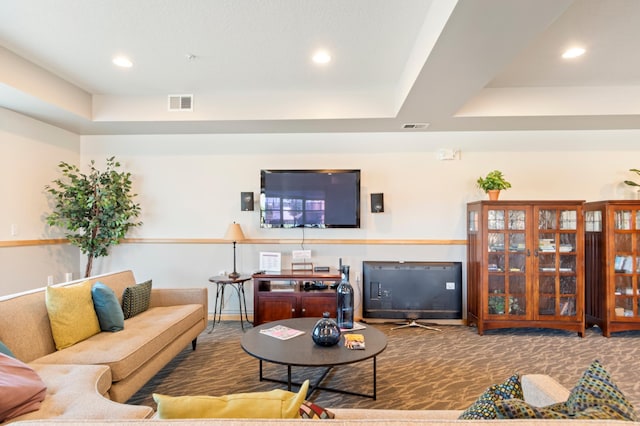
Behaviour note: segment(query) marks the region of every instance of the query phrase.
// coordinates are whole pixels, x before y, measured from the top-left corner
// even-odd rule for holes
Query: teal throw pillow
[[[15,358],[15,356],[7,346],[1,341],[0,342],[0,353],[2,353],[11,357]]]
[[[514,374],[502,383],[491,386],[469,407],[459,416],[459,419],[493,419],[497,418],[496,403],[497,401],[513,399],[518,399],[522,400],[524,397],[519,374]]]
[[[124,329],[124,315],[120,304],[114,291],[106,285],[100,282],[96,282],[92,287],[91,292],[94,308],[98,317],[100,328],[103,331],[116,332]]]
[[[149,308],[151,295],[152,284],[152,280],[147,281],[127,288],[124,291],[122,299],[122,309],[124,314],[124,318],[127,319],[145,311]]]

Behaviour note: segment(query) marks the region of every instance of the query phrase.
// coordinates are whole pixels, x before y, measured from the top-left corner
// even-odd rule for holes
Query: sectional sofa
[[[54,419],[39,421],[20,422],[15,426],[113,426],[117,425],[128,426],[184,426],[188,425],[201,426],[292,426],[308,424],[325,424],[335,426],[410,426],[469,425],[474,424],[486,426],[505,425],[517,425],[532,426],[549,424],[554,425],[562,425],[566,424],[595,426],[630,425],[640,425],[640,423],[616,420],[547,420],[543,419],[499,420],[457,420],[463,410],[397,410],[351,409],[331,409],[335,415],[334,420],[281,419],[193,419],[171,420],[150,419],[118,420],[68,420],[63,421]],[[554,379],[546,375],[522,375],[522,386],[526,402],[536,406],[544,406],[563,401],[567,399],[570,392]]]
[[[17,417],[13,421],[32,419],[60,418],[75,419],[124,419],[147,418],[153,415],[152,408],[124,404],[128,399],[184,348],[191,345],[195,351],[198,335],[206,328],[208,317],[208,303],[207,288],[188,288],[172,289],[152,287],[148,309],[124,321],[124,329],[116,332],[103,331],[64,349],[56,350],[46,304],[46,288],[0,298],[0,339],[18,359],[34,369],[47,386],[47,394],[39,410]],[[121,303],[125,288],[136,286],[137,282],[132,271],[121,271],[64,284],[70,286],[87,281],[92,283],[100,282],[112,289]]]

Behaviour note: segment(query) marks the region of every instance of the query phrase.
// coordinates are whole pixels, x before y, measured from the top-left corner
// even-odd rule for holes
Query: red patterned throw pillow
[[[335,418],[334,413],[319,406],[309,401],[305,401],[301,405],[299,411],[301,418],[306,419],[331,419]]]
[[[20,361],[4,354],[0,354],[0,423],[26,413],[39,409],[41,403],[44,399],[46,394],[46,385],[32,368]]]

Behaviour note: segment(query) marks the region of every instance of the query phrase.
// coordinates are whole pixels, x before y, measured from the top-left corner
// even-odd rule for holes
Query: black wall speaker
[[[372,193],[371,196],[371,212],[373,213],[377,213],[384,212],[384,200],[383,193]]]
[[[241,192],[241,210],[244,211],[253,211],[254,209],[254,196],[253,192]]]

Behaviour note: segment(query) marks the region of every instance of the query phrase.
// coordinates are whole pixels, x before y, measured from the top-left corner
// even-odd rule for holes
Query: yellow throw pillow
[[[157,412],[160,419],[207,418],[300,418],[299,409],[305,399],[310,381],[306,380],[302,385],[298,394],[280,389],[267,392],[260,392],[233,394],[219,397],[201,396],[191,396],[173,397],[154,393],[153,397],[157,405]]]
[[[61,350],[101,332],[100,325],[94,307],[91,293],[92,283],[88,281],[83,283],[60,287],[46,287],[46,305],[56,349]]]

